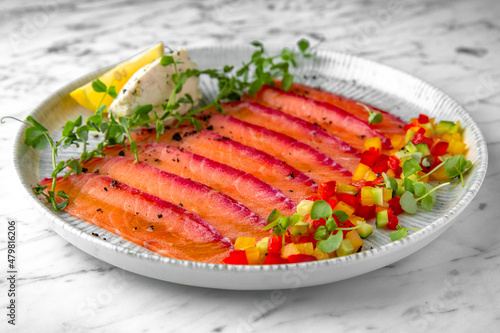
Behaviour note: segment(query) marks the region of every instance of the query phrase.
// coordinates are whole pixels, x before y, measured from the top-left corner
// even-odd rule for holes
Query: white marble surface
[[[498,190],[500,183],[500,39],[500,2],[494,0],[464,1],[318,1],[244,1],[222,0],[142,3],[138,1],[89,1],[49,0],[4,2],[0,2],[0,116],[13,115],[22,118],[43,98],[71,80],[144,49],[160,40],[175,47],[219,43],[246,43],[257,39],[268,45],[290,45],[303,36],[313,41],[325,37],[322,48],[346,51],[399,68],[422,78],[447,92],[466,107],[482,130],[488,143],[490,163],[486,180],[478,195],[450,229],[424,249],[399,262],[368,274],[333,284],[296,290],[249,292],[224,291],[189,287],[154,280],[117,269],[80,251],[58,236],[26,201],[11,164],[12,142],[19,126],[12,122],[0,126],[0,168],[2,183],[0,190],[0,331],[13,328],[6,324],[7,280],[6,236],[8,219],[17,221],[19,268],[17,330],[26,332],[143,331],[181,332],[202,331],[225,332],[319,330],[358,332],[485,331],[500,329],[500,250]]]

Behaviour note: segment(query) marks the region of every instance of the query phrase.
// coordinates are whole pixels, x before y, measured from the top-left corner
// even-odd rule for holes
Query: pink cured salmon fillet
[[[263,127],[250,124],[229,116],[216,113],[208,119],[208,124],[213,127],[213,131],[241,143],[266,152],[275,157],[289,164],[310,177],[318,184],[326,181],[337,180],[346,183],[352,183],[352,173],[324,154],[313,148],[286,135],[273,131],[267,129]]]
[[[168,131],[160,135],[160,142],[181,147],[191,152],[249,173],[279,189],[288,197],[297,204],[302,200],[317,193],[317,186],[310,177],[301,172],[280,160],[264,152],[216,134],[204,129],[197,133],[193,127],[190,126]],[[153,131],[147,135],[145,134],[138,134],[142,139],[141,143],[150,143],[156,141],[156,133]],[[172,139],[173,135],[177,135],[178,141]]]
[[[70,175],[67,179],[58,178],[56,192],[62,190],[69,195],[70,201],[64,211],[76,217],[96,225],[161,255],[172,258],[205,262],[220,263],[226,258],[233,249],[232,244],[201,218],[175,205],[116,181],[109,177],[97,174]],[[49,186],[53,179],[43,179],[40,184]]]
[[[298,83],[293,83],[289,92],[309,98],[314,100],[328,103],[341,108],[368,123],[369,114],[364,106],[357,104],[361,102],[350,99],[343,96],[318,89],[309,87]],[[403,128],[406,124],[406,123],[393,114],[366,103],[362,103],[374,111],[381,113],[383,116],[382,122],[375,124],[371,124],[374,128],[383,134],[390,137],[394,135],[404,135],[405,132]],[[280,89],[281,87],[281,81],[275,81]]]
[[[220,234],[234,241],[241,236],[261,238],[269,235],[269,231],[261,230],[267,223],[246,207],[227,195],[204,185],[155,168],[145,163],[134,163],[134,159],[119,157],[95,158],[84,166],[89,173],[99,172],[139,190],[150,194],[176,205],[181,205],[185,209],[197,215],[214,227]]]
[[[292,137],[324,153],[352,173],[360,162],[360,153],[344,141],[328,133],[316,125],[277,110],[255,103],[244,101],[231,102],[223,103],[222,107],[227,115],[234,117],[243,121],[269,129]]]
[[[265,86],[252,97],[244,95],[244,99],[249,101],[254,102],[273,108],[300,118],[309,122],[316,123],[329,133],[340,138],[361,152],[365,150],[364,143],[366,137],[380,137],[382,142],[382,149],[387,150],[393,149],[390,140],[375,130],[372,126],[338,107],[325,102],[321,102],[280,90],[269,86]]]
[[[274,208],[291,215],[297,206],[279,190],[250,174],[245,172],[178,148],[159,143],[139,146],[139,160],[161,170],[204,184],[224,193],[240,202],[263,219],[267,219]],[[119,146],[104,149],[106,156],[114,156],[121,155],[126,157],[133,158],[132,152]]]

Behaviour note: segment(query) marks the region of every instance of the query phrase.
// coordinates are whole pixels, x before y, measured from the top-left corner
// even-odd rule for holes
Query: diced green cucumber
[[[260,253],[265,254],[267,253],[269,237],[264,237],[258,242],[256,246]]]
[[[336,251],[337,256],[339,257],[349,255],[353,253],[354,252],[354,248],[350,240],[350,239],[345,238],[347,239],[344,239],[339,247]]]
[[[365,223],[364,223],[357,229],[359,236],[363,239],[367,238],[369,236],[373,233],[374,228],[371,224]]]
[[[372,188],[372,194],[374,202],[375,205],[382,206],[383,204],[383,192],[382,188],[376,187],[374,188]]]
[[[433,125],[429,122],[430,123],[420,124],[421,128],[422,126],[430,135],[431,138],[434,134],[434,130]]]
[[[408,152],[409,151],[400,150],[395,153],[395,156],[401,161],[408,159],[412,157],[412,153]]]
[[[418,150],[416,146],[410,141],[409,141],[404,148],[409,152],[413,154],[414,153],[418,152]]]
[[[421,143],[416,145],[417,151],[422,153],[423,157],[424,156],[430,155],[430,150],[427,144],[425,143]]]
[[[453,134],[454,133],[450,133],[454,130],[455,126],[455,123],[450,121],[440,121],[435,127],[436,133],[439,135],[441,135],[445,133]]]
[[[377,213],[376,221],[376,224],[377,228],[384,228],[389,222],[388,214],[388,210],[383,210]]]
[[[409,129],[409,131],[408,129],[405,135],[405,142],[410,142],[410,141],[412,138],[416,133],[415,131]]]
[[[275,209],[270,213],[270,214],[267,221],[269,223],[276,221],[277,219],[282,217],[284,216],[279,210]]]
[[[290,233],[293,235],[302,235],[306,233],[307,233],[308,228],[309,224],[305,222],[297,222],[296,224],[292,226]]]

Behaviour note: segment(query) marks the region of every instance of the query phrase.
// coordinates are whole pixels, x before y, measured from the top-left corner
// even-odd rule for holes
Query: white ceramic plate
[[[162,257],[95,226],[64,213],[54,213],[33,195],[31,188],[38,180],[51,174],[50,154],[48,150],[41,152],[27,148],[23,143],[23,127],[18,134],[15,143],[14,160],[16,169],[29,199],[48,220],[51,227],[65,239],[89,254],[118,267],[149,277],[182,284],[225,289],[244,289],[249,290],[305,287],[333,282],[365,273],[395,262],[422,248],[437,237],[449,227],[454,219],[470,202],[478,191],[485,176],[487,165],[487,149],[482,134],[465,109],[444,93],[419,79],[389,67],[349,55],[326,51],[318,51],[317,57],[300,64],[296,72],[305,84],[336,92],[388,110],[407,120],[421,113],[443,120],[461,121],[465,131],[465,141],[469,148],[467,157],[474,163],[473,171],[466,177],[465,187],[457,186],[452,190],[439,191],[436,205],[431,213],[420,210],[416,216],[402,216],[400,220],[402,226],[422,228],[401,240],[391,243],[387,232],[377,230],[364,247],[369,250],[349,256],[322,261],[296,264],[265,266],[242,266],[220,265],[186,261]],[[65,86],[50,96],[34,109],[31,115],[47,127],[51,133],[59,133],[66,120],[75,118],[77,114],[90,115],[89,111],[78,105],[67,94],[82,84],[98,77],[105,69],[85,76]],[[253,47],[198,47],[190,50],[190,55],[198,64],[201,69],[219,67],[228,64],[239,66],[243,60],[249,59]],[[216,94],[216,85],[209,81],[202,81],[200,87],[208,100]],[[60,155],[63,159],[69,155]],[[91,235],[97,233],[98,237]]]

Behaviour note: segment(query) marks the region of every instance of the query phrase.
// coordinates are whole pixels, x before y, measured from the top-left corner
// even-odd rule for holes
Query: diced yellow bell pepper
[[[333,211],[338,210],[344,211],[349,216],[353,214],[355,210],[356,209],[342,201],[339,201],[335,207],[334,206]]]
[[[355,225],[356,226],[357,226],[361,223],[365,222],[365,219],[356,215],[352,215],[349,217],[349,221]]]
[[[349,185],[341,182],[337,182],[336,192],[339,193],[346,193],[355,195],[359,192],[359,188],[355,186]]]
[[[309,255],[313,255],[314,247],[312,242],[307,242],[309,243],[302,243],[296,244],[296,247],[300,253],[301,254]]]
[[[440,167],[440,168],[433,172],[429,177],[431,181],[448,181],[450,178],[446,175],[445,170],[443,167]]]
[[[260,252],[257,248],[258,247],[254,246],[245,249],[245,253],[249,264],[252,265],[260,264],[261,253]]]
[[[291,255],[301,254],[296,245],[297,244],[291,243],[289,244],[285,245],[281,250],[281,255],[283,258],[287,258]]]
[[[368,166],[360,162],[354,171],[352,179],[355,181],[359,180],[363,180],[365,175],[370,169]]]
[[[368,181],[372,181],[376,179],[377,177],[377,176],[372,170],[368,170],[364,177],[364,179]]]
[[[453,138],[449,133],[445,133],[440,136],[441,141],[450,142]]]
[[[430,182],[429,181],[429,176],[425,176],[425,177],[419,179],[419,181],[426,183]],[[420,171],[416,173],[418,174],[417,175],[420,177],[424,175],[425,173],[421,171]]]
[[[234,247],[238,250],[244,250],[251,247],[255,246],[255,238],[253,237],[238,237],[238,238],[235,243]]]
[[[395,150],[400,150],[404,145],[404,139],[402,135],[393,135],[390,140],[392,145],[394,149]]]
[[[315,248],[312,255],[318,260],[325,260],[330,258],[330,256],[326,253],[325,253],[318,248]]]
[[[395,177],[395,173],[392,169],[388,169],[386,173],[388,177]]]
[[[384,188],[382,189],[383,193],[383,197],[384,205],[385,206],[390,199],[392,199],[393,190],[391,189]]]
[[[372,187],[366,186],[361,188],[361,205],[366,206],[372,206],[374,205],[374,201],[372,193]]]
[[[460,132],[458,132],[452,135],[453,140],[454,139],[458,141],[462,142],[462,136]]]
[[[359,248],[363,246],[364,244],[363,240],[361,238],[356,230],[350,230],[346,235],[346,240],[347,238],[351,240],[351,243],[354,249],[354,253],[358,252]]]
[[[367,138],[364,143],[364,146],[366,150],[373,148],[378,149],[380,152],[382,149],[381,137],[374,137],[372,138]]]
[[[466,147],[466,144],[460,141],[458,141],[454,139],[452,139],[447,150],[447,152],[451,154],[452,155],[463,155],[465,151]]]

